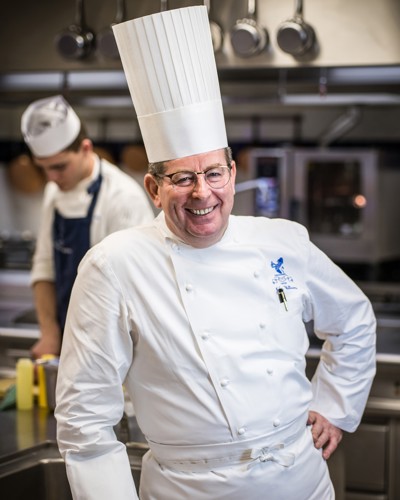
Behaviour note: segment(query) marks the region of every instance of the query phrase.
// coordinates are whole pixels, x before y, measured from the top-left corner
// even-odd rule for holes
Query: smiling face
[[[184,242],[196,248],[205,248],[218,242],[222,237],[227,227],[234,200],[234,188],[236,172],[236,165],[232,162],[231,177],[228,183],[223,188],[212,188],[205,180],[205,175],[197,175],[197,184],[190,190],[181,190],[172,184],[169,178],[157,179],[149,173],[145,175],[145,186],[157,208],[162,208],[165,214],[166,222],[170,230]],[[181,171],[201,172],[211,166],[226,165],[225,151],[222,149],[165,162],[165,175]]]

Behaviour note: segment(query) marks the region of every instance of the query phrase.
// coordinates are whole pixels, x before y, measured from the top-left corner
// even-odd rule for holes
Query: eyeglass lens
[[[227,166],[219,166],[210,168],[203,172],[198,172],[184,171],[178,172],[169,176],[173,184],[178,187],[192,187],[197,184],[198,179],[198,175],[204,175],[206,181],[211,187],[216,188],[220,188],[225,186],[228,182],[230,178],[230,168]]]

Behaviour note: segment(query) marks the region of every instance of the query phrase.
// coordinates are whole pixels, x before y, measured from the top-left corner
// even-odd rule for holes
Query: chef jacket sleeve
[[[124,401],[122,385],[132,360],[133,346],[128,326],[125,301],[117,280],[100,249],[94,247],[82,261],[74,286],[69,307],[59,367],[56,397],[57,438],[60,451],[66,463],[67,473],[74,499],[97,500],[107,500],[114,499],[129,500],[138,498],[135,489],[125,445],[117,441],[113,428],[122,418]]]
[[[41,210],[40,223],[33,260],[30,282],[33,284],[38,281],[55,281],[55,275],[53,253],[53,247],[52,228],[54,213],[54,206],[53,199],[55,187],[54,183],[49,182],[46,186]]]
[[[351,432],[355,431],[361,419],[376,370],[376,320],[369,300],[351,279],[311,242],[306,277],[311,308],[310,314],[305,320],[314,319],[314,330],[317,336],[325,341],[322,348],[320,361],[312,381],[313,399],[311,409],[325,416],[331,423],[344,430]]]

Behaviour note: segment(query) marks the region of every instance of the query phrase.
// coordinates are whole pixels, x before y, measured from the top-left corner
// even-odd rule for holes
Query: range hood
[[[226,104],[246,102],[268,101],[285,105],[378,105],[382,106],[400,105],[400,66],[381,67],[313,68],[308,67],[292,68],[256,68],[246,70],[234,68],[219,69],[219,75],[223,100]],[[54,93],[63,93],[68,95],[75,104],[107,105],[121,107],[132,106],[125,77],[123,70],[70,70],[72,71],[24,72],[0,74],[0,104],[25,104],[34,99]]]
[[[286,105],[357,104],[397,105],[400,92],[400,0],[366,0],[355,2],[344,0],[303,0],[301,9],[304,20],[312,26],[315,32],[315,50],[302,55],[286,53],[279,41],[280,27],[292,18],[299,1],[265,0],[220,0],[211,2],[202,0],[175,0],[167,3],[169,8],[178,8],[196,5],[209,5],[210,23],[220,26],[224,39],[215,53],[223,98],[228,102],[245,100],[261,100],[281,103]],[[34,2],[30,0],[21,0],[10,4],[3,13],[0,43],[5,49],[0,52],[0,104],[6,106],[30,101],[53,92],[62,92],[78,102],[89,97],[97,98],[112,97],[122,104],[129,95],[120,60],[107,60],[96,47],[87,58],[72,60],[64,58],[57,49],[55,39],[73,17],[75,4],[69,0]],[[98,34],[115,20],[115,3],[104,0],[85,0],[86,19],[94,33]],[[245,18],[252,17],[259,29],[267,31],[268,39],[261,49],[246,57],[239,56],[232,41],[232,34],[253,35],[252,24],[244,23]],[[126,20],[160,11],[160,0],[126,2]],[[32,24],[38,28],[32,32]],[[29,32],[29,43],[25,37]]]

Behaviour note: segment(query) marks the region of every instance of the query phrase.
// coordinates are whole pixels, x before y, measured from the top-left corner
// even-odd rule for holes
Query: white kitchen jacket
[[[375,318],[369,301],[356,285],[324,254],[311,243],[304,227],[286,220],[231,216],[228,229],[220,242],[206,249],[196,249],[183,244],[167,229],[162,212],[152,224],[115,233],[90,250],[81,263],[71,298],[61,355],[57,389],[58,440],[75,498],[83,499],[136,498],[124,445],[117,441],[112,429],[120,420],[123,410],[123,383],[133,401],[138,423],[149,442],[178,446],[198,446],[204,444],[232,443],[261,436],[271,436],[307,418],[308,410],[316,410],[343,430],[354,431],[360,422],[375,372]],[[317,336],[325,340],[318,369],[311,384],[305,375],[306,353],[310,343],[303,323],[312,319]],[[209,489],[208,498],[218,499],[211,480],[209,485],[203,480],[201,488]],[[172,489],[164,498],[182,498]],[[189,473],[181,478],[190,482]]]

